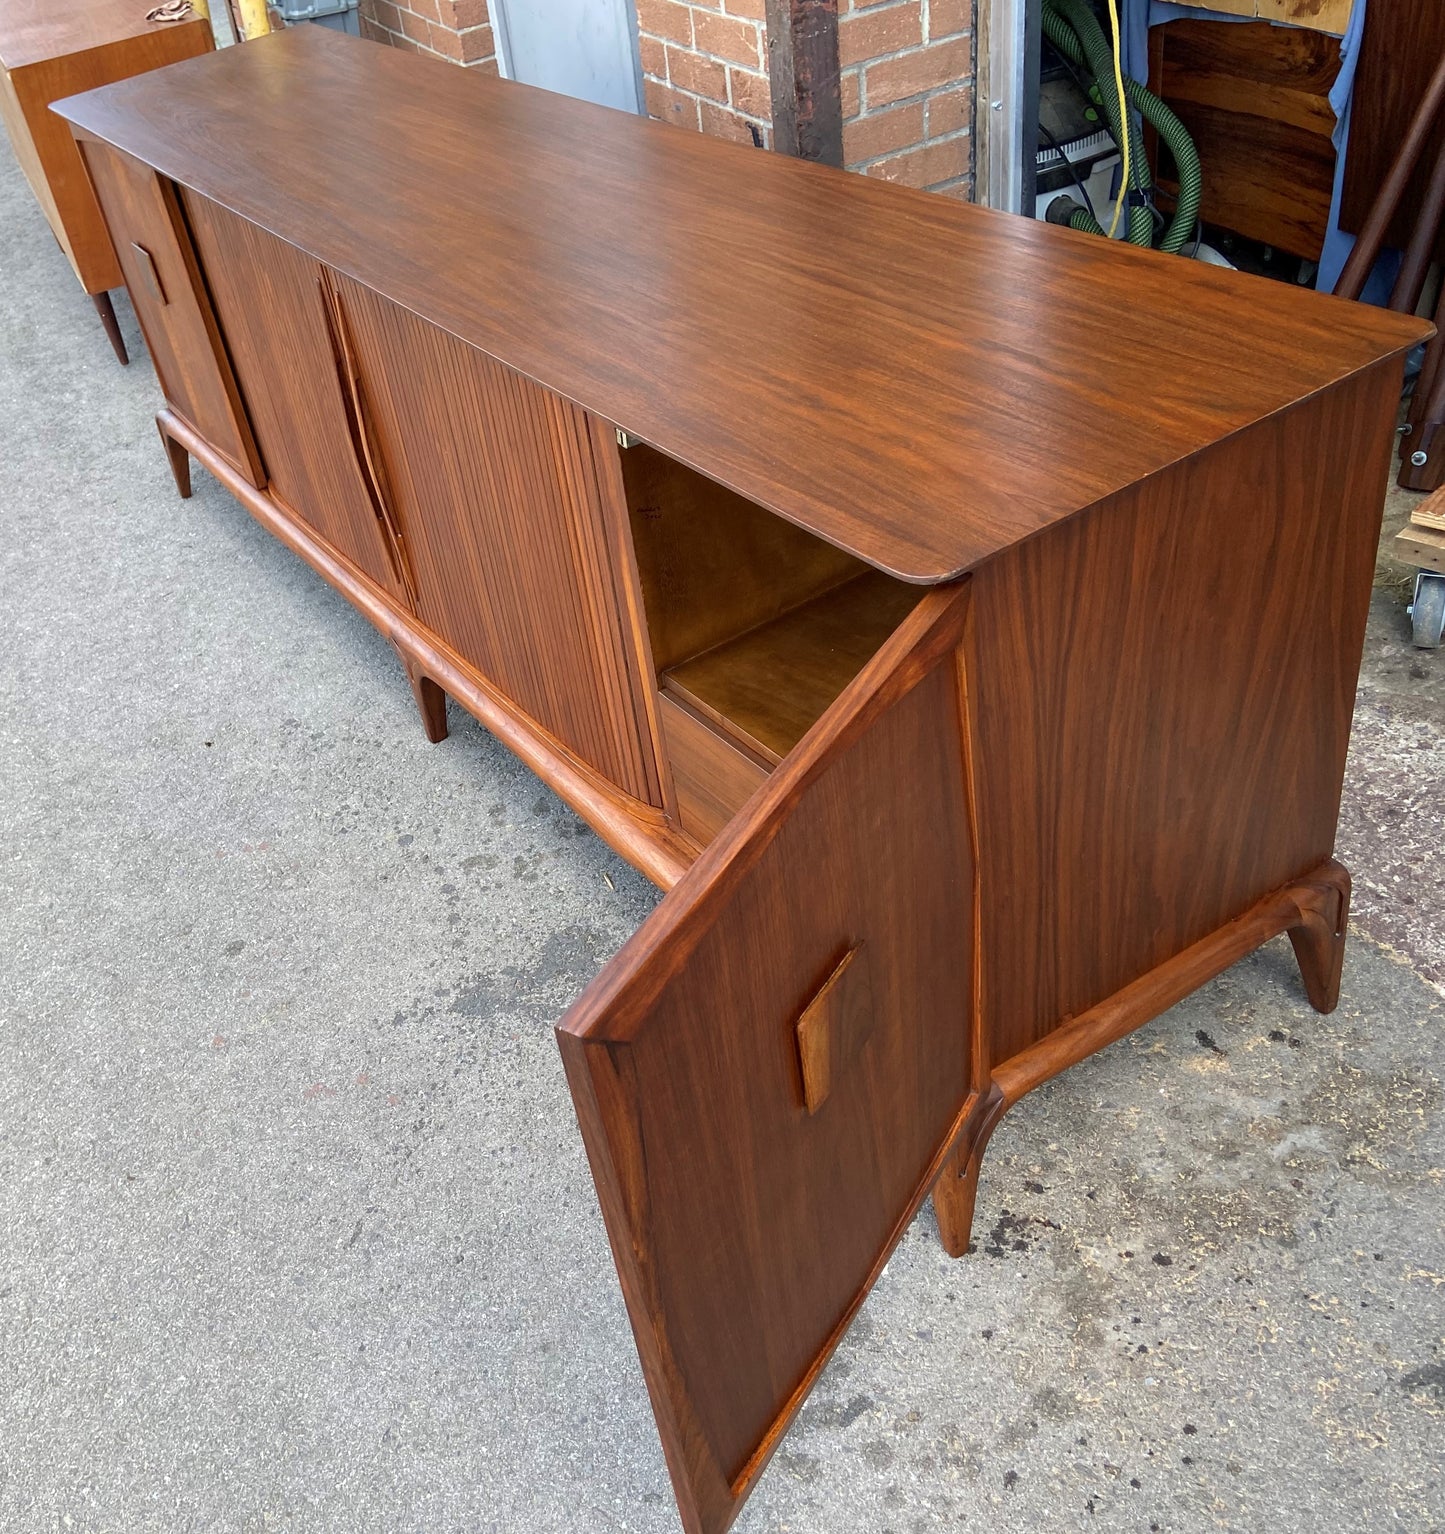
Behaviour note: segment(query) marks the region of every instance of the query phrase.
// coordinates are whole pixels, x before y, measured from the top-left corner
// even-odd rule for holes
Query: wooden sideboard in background
[[[1349,145],[1342,196],[1340,222],[1343,230],[1360,233],[1445,49],[1445,5],[1439,0],[1372,0],[1367,10],[1354,91]],[[1404,248],[1408,242],[1414,217],[1424,202],[1428,181],[1445,137],[1444,118],[1431,131],[1384,240],[1386,247]],[[1445,233],[1443,229],[1432,255],[1436,261],[1445,260]]]
[[[123,282],[114,249],[67,124],[48,109],[58,99],[212,50],[213,40],[209,21],[195,16],[173,24],[146,21],[151,0],[4,0],[0,5],[0,113],[19,164],[84,290],[92,299],[120,363],[128,360],[108,292]]]
[[[1348,25],[1354,0],[1192,0],[1200,8],[1234,16],[1257,18],[1262,21],[1284,23],[1301,28],[1339,35],[1344,33]]]
[[[1204,221],[1308,260],[1319,259],[1328,228],[1336,163],[1332,137],[1337,121],[1328,97],[1341,68],[1340,39],[1307,27],[1185,19],[1154,26],[1150,31],[1149,85],[1177,113],[1199,151],[1203,176],[1200,215]],[[1161,190],[1173,195],[1178,185],[1161,176]]]
[[[479,718],[668,895],[562,1022],[559,1042],[683,1520],[690,1534],[719,1534],[740,1507],[912,1216],[931,1190],[948,1250],[967,1248],[980,1156],[999,1115],[1034,1086],[1161,1011],[1265,939],[1289,931],[1314,1005],[1337,998],[1350,882],[1331,856],[1404,353],[1429,331],[1423,322],[744,148],[305,26],[66,102],[166,394],[158,424],[182,495],[195,459],[372,620],[400,652],[430,737],[445,733],[445,693]]]

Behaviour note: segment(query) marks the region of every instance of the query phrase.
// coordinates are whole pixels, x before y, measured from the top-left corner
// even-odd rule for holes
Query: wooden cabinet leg
[[[161,439],[166,451],[171,470],[180,498],[191,498],[192,490],[189,454],[184,446],[170,436],[162,420],[158,418],[156,423]]]
[[[411,659],[403,657],[403,665],[421,716],[425,733],[430,743],[439,743],[447,738],[448,730],[445,692],[436,682],[422,672]]]
[[[957,1258],[966,1254],[970,1245],[978,1181],[984,1149],[1006,1106],[1002,1090],[992,1082],[959,1135],[954,1150],[934,1185],[932,1199],[943,1247],[950,1256]]]
[[[1310,1004],[1323,1014],[1333,1011],[1339,1000],[1351,886],[1348,869],[1331,859],[1309,875],[1263,898],[1253,909],[1095,1007],[1064,1024],[1012,1059],[996,1063],[988,1091],[979,1095],[932,1190],[942,1244],[950,1256],[959,1257],[969,1250],[979,1174],[984,1149],[1003,1112],[1032,1088],[1156,1016],[1241,957],[1284,930],[1289,933]]]
[[[1339,1000],[1351,888],[1350,874],[1343,865],[1333,861],[1308,881],[1325,896],[1319,909],[1302,909],[1302,922],[1288,929],[1308,1000],[1317,1011],[1327,1014],[1334,1010]]]
[[[98,314],[116,357],[122,365],[128,365],[129,359],[127,350],[122,337],[109,291],[91,295],[93,304]]]

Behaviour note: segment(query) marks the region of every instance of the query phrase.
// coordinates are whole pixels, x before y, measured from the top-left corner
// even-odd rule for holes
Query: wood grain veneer
[[[86,293],[98,295],[121,285],[122,278],[106,227],[68,125],[50,109],[51,102],[212,50],[210,23],[198,17],[171,25],[145,21],[147,6],[136,0],[6,0],[0,7],[0,115],[24,174]]]
[[[134,4],[132,0],[7,0],[0,12],[0,64],[9,71],[69,55],[89,52],[127,41],[144,40],[157,50],[158,59],[167,38],[187,37],[203,25],[199,17],[183,23],[157,23],[145,19],[150,6]]]
[[[719,730],[714,722],[701,716],[675,697],[664,695],[659,699],[665,757],[670,767],[676,795],[678,821],[684,832],[702,846],[714,839],[768,777],[771,767],[746,750],[731,730]]]
[[[871,570],[662,673],[664,692],[673,694],[761,759],[775,764],[788,754],[895,629],[918,599],[918,590]]]
[[[265,468],[269,491],[376,581],[400,595],[401,586],[394,573],[352,443],[321,288],[325,273],[318,263],[284,241],[193,194],[183,194],[183,203]]]
[[[666,822],[663,815],[619,793],[558,741],[549,737],[445,644],[419,626],[407,608],[272,497],[257,488],[185,421],[165,409],[157,419],[163,438],[194,457],[216,476],[254,518],[349,600],[388,639],[417,672],[438,684],[596,829],[606,844],[661,888],[671,888],[697,857],[697,843]]]
[[[1136,487],[1048,538],[1023,545],[976,575],[981,860],[990,897],[983,910],[986,1010],[993,1062],[1004,1062],[1331,856],[1398,395],[1399,365],[1394,362],[1235,436],[1175,472]]]
[[[760,625],[865,572],[864,562],[766,511],[754,503],[642,444],[619,453],[653,660],[660,673]]]
[[[176,69],[164,90],[121,85],[72,105],[170,401],[158,420],[182,495],[192,454],[386,633],[400,653],[430,739],[445,733],[447,695],[466,706],[670,895],[565,1018],[558,1038],[688,1534],[719,1534],[732,1519],[930,1186],[947,1250],[966,1250],[984,1147],[1000,1115],[1035,1085],[1146,1020],[1274,932],[1289,931],[1311,1004],[1328,1011],[1338,997],[1350,881],[1331,853],[1404,347],[1426,325],[809,169],[370,48],[320,39],[246,44],[239,60]],[[274,172],[240,179],[221,149],[239,130]],[[160,175],[95,138],[99,128],[162,166]],[[271,154],[307,123],[309,156]],[[255,416],[269,473],[242,451]],[[156,138],[163,107],[184,138]],[[624,448],[617,427],[657,435]]]
[[[318,27],[299,27],[64,103],[70,121],[296,244],[301,249],[691,467],[878,567],[915,582],[943,580],[1421,337],[1418,322],[1150,252],[1111,249],[1096,238],[723,142],[471,72],[447,69]]]
[[[251,429],[185,223],[176,188],[148,166],[103,144],[88,142],[81,146],[89,176],[114,225],[125,233],[116,243],[120,266],[160,383],[170,404],[255,486],[266,483]]]
[[[1301,26],[1281,27],[1265,21],[1231,25],[1187,18],[1150,28],[1150,85],[1178,115],[1198,149],[1204,172],[1200,216],[1209,222],[1308,259],[1319,259],[1328,225],[1336,163],[1332,136],[1337,122],[1328,97],[1341,68],[1340,39]],[[1160,189],[1178,193],[1172,163]]]
[[[344,324],[350,329],[385,480],[415,565],[418,616],[484,677],[612,783],[645,803],[662,803],[651,739],[639,729],[629,668],[636,659],[622,631],[613,564],[603,531],[605,518],[586,414],[478,351],[353,281],[337,280]]]
[[[558,1035],[681,1508],[689,1530],[718,1530],[731,1519],[933,1179],[978,1093],[974,1048],[972,832],[965,763],[968,748],[957,677],[968,606],[966,587],[928,594],[830,712],[826,724],[766,784],[570,1011]],[[832,1076],[827,1102],[809,1114],[794,1030],[799,1018],[849,950],[874,999],[870,1040]]]

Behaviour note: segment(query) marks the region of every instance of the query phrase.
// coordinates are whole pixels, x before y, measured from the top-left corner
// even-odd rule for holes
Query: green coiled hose
[[[1112,84],[1113,56],[1111,47],[1091,9],[1081,0],[1045,0],[1041,15],[1042,29],[1051,44],[1072,63],[1093,75],[1092,98],[1105,114],[1107,125],[1116,143],[1122,145],[1124,131],[1130,134],[1130,188],[1125,188],[1125,196],[1137,191],[1139,197],[1130,197],[1126,237],[1133,244],[1149,248],[1154,242],[1154,215],[1148,196],[1152,182],[1137,122],[1130,111],[1128,124],[1121,124],[1118,101]],[[1158,247],[1166,253],[1178,253],[1192,236],[1197,222],[1203,175],[1198,153],[1185,127],[1167,105],[1147,87],[1126,75],[1123,82],[1130,105],[1154,128],[1173,155],[1178,172],[1179,192],[1175,209]],[[1102,235],[1105,231],[1087,208],[1077,207],[1067,220],[1070,227]]]

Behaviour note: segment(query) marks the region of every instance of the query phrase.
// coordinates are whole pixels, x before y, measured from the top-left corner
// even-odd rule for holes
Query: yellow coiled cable
[[[1120,21],[1116,0],[1107,0],[1112,33],[1114,76],[1119,104],[1119,116],[1122,132],[1121,154],[1122,160],[1120,188],[1108,233],[1110,238],[1114,237],[1119,223],[1130,180],[1130,151],[1129,108],[1124,87],[1121,60],[1122,47]]]

